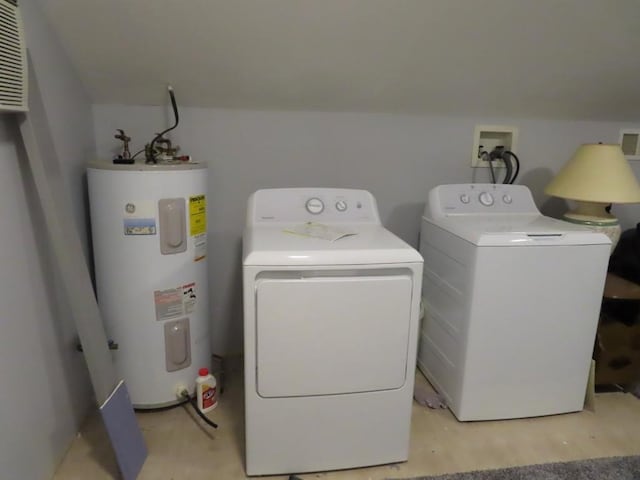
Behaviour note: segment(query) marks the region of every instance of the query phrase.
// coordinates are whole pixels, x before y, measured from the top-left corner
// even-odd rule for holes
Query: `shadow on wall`
[[[242,286],[242,238],[230,233],[210,231],[208,235],[209,239],[208,253],[209,257],[209,282],[211,323],[211,338],[213,353],[227,355],[242,352],[243,338],[243,309]],[[220,339],[226,339],[226,344],[221,343]]]
[[[559,218],[569,209],[568,204],[565,200],[560,198],[547,196],[544,192],[544,190],[554,177],[554,173],[549,168],[536,168],[528,171],[520,177],[518,183],[529,187],[532,193],[535,202],[542,214],[550,217]]]
[[[235,242],[235,248],[233,257],[234,261],[233,264],[234,266],[231,277],[231,294],[229,300],[229,316],[232,320],[231,331],[233,338],[239,338],[241,343],[239,351],[243,351],[244,327],[243,299],[242,254],[242,238],[237,238]]]
[[[424,202],[418,203],[409,203],[396,206],[392,211],[385,223],[385,227],[397,235],[414,248],[418,248],[418,240],[422,216],[424,208]]]
[[[93,396],[90,386],[88,372],[83,356],[75,349],[78,343],[75,325],[72,321],[72,313],[59,274],[53,262],[51,249],[43,211],[37,196],[35,184],[23,144],[17,147],[21,174],[23,179],[25,192],[31,192],[27,196],[27,205],[25,210],[33,228],[37,248],[35,253],[42,273],[45,279],[45,292],[48,305],[52,313],[53,324],[42,323],[38,330],[38,338],[43,352],[47,352],[49,361],[40,365],[45,371],[49,384],[47,388],[47,400],[58,415],[48,436],[52,452],[58,451],[60,444],[69,444],[72,432],[79,430],[80,423],[87,413],[89,406],[87,399]],[[17,126],[14,131],[15,138],[21,138]]]
[[[90,205],[89,196],[87,173],[85,169],[81,176],[83,201],[86,206],[84,218],[84,225],[87,235],[87,264],[94,292],[97,292],[95,274],[95,266],[93,246],[93,233],[91,227]]]

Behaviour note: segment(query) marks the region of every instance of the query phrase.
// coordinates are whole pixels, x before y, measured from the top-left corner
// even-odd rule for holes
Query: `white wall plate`
[[[474,132],[474,139],[471,157],[471,167],[489,167],[489,162],[482,158],[482,151],[491,152],[496,146],[503,146],[505,150],[513,152],[517,154],[517,143],[518,131],[517,127],[509,126],[487,125],[476,125]],[[504,167],[503,161],[494,161],[494,167]]]

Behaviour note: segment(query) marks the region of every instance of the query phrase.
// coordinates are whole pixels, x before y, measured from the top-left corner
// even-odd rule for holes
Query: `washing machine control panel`
[[[483,191],[478,195],[478,199],[481,204],[487,207],[493,206],[494,202],[494,198],[491,192]]]
[[[253,194],[249,201],[248,224],[260,223],[297,222],[342,223],[348,222],[355,223],[368,223],[379,224],[380,220],[375,199],[368,191],[351,189],[292,188],[290,189],[271,189],[259,190]]]
[[[520,214],[525,213],[539,213],[529,190],[526,186],[518,185],[490,184],[459,184],[455,185],[442,185],[431,190],[425,212],[435,216],[440,216],[454,214],[473,214],[506,213]]]

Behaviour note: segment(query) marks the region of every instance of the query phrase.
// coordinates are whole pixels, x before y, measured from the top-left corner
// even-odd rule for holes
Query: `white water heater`
[[[193,392],[199,367],[210,367],[209,313],[207,271],[207,166],[199,163],[151,164],[114,164],[110,162],[92,162],[88,168],[88,181],[94,258],[98,301],[109,339],[113,341],[113,357],[118,373],[126,382],[133,405],[137,408],[156,408],[178,402],[177,389],[184,386]]]

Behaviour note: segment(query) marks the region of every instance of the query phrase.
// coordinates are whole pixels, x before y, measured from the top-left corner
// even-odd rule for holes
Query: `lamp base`
[[[605,210],[608,204],[593,202],[588,202],[576,201],[577,207],[573,210],[564,214],[563,219],[566,221],[584,226],[596,232],[602,233],[608,236],[612,242],[611,253],[615,249],[621,234],[621,227],[617,218]]]

